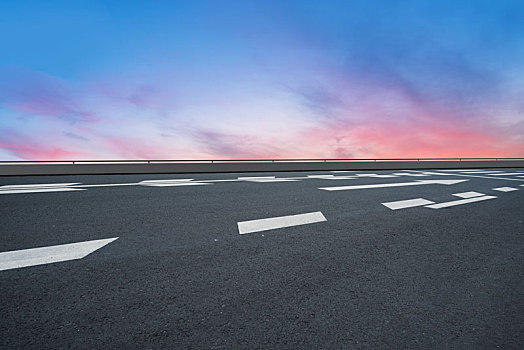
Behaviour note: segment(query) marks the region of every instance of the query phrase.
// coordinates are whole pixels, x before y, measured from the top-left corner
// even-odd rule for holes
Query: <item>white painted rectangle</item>
[[[522,173],[492,173],[491,172],[488,174],[485,175],[505,176],[509,176],[522,175]]]
[[[262,179],[269,179],[273,178],[273,179],[277,176],[264,176],[262,177],[238,177],[238,180],[245,180]]]
[[[415,199],[405,200],[389,202],[381,203],[385,206],[392,210],[396,210],[401,209],[414,207],[427,205],[432,204],[434,204],[434,202],[421,198],[417,198]]]
[[[495,173],[499,173],[503,171],[465,171],[462,173],[469,174],[482,174]]]
[[[174,182],[172,183],[141,183],[139,184],[143,186],[154,187],[166,187],[185,186],[191,186],[208,185],[212,185],[208,183],[194,182],[180,182],[176,183]]]
[[[84,191],[84,189],[76,188],[71,188],[65,187],[61,188],[57,187],[58,188],[32,188],[22,189],[4,190],[0,190],[0,195],[5,194],[14,194],[33,193],[57,192],[78,191]]]
[[[484,196],[485,194],[473,191],[469,191],[471,192],[466,192],[453,194],[451,195],[456,196],[462,198],[471,198],[475,197]]]
[[[416,173],[408,173],[402,172],[404,173],[393,173],[393,175],[400,176],[404,176],[421,177],[428,176],[428,175]]]
[[[173,179],[155,180],[144,180],[140,182],[140,184],[155,183],[171,183],[184,182],[188,182],[193,180],[195,179],[189,178],[187,179]]]
[[[302,225],[326,221],[328,221],[320,211],[316,212],[278,217],[238,222],[239,233],[244,234],[269,230],[287,227]]]
[[[331,178],[335,176],[331,174],[332,175],[307,175],[308,178],[318,178],[322,179],[323,178]]]
[[[25,267],[59,262],[71,260],[80,259],[100,248],[119,238],[117,237],[113,238],[88,241],[83,242],[43,247],[4,252],[0,253],[0,271]]]
[[[76,185],[81,184],[79,183],[55,183],[53,184],[38,184],[18,185],[8,185],[2,186],[1,185],[0,190],[7,189],[21,189],[42,188],[47,188],[62,187]]]
[[[518,191],[518,189],[517,188],[509,187],[500,187],[498,188],[493,188],[493,190],[501,192],[507,192]]]
[[[264,183],[283,182],[293,182],[300,181],[300,180],[284,178],[262,178],[254,179],[256,178],[252,179],[248,179],[250,180],[244,179],[243,180],[243,181],[260,183]]]
[[[447,202],[434,204],[426,206],[426,207],[434,209],[438,209],[443,208],[466,204],[497,198],[496,196],[482,196],[480,197],[476,197],[465,199]]]

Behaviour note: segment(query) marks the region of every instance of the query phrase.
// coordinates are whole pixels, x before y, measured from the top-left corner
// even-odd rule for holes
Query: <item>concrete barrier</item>
[[[338,162],[334,161],[322,162],[297,161],[289,162],[280,161],[272,162],[226,162],[204,163],[136,163],[132,164],[122,163],[39,164],[0,164],[0,176],[43,175],[76,175],[99,174],[164,174],[171,173],[175,174],[188,173],[232,173],[255,172],[316,171],[356,170],[391,170],[414,169],[455,169],[488,168],[524,168],[524,160],[496,160],[486,161],[482,160],[452,161],[346,161]]]

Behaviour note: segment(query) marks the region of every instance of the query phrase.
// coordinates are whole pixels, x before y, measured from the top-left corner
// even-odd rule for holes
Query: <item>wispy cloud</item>
[[[93,122],[98,120],[99,118],[82,106],[72,88],[68,86],[65,82],[55,77],[39,72],[16,67],[5,67],[0,69],[0,103],[16,111],[25,113],[30,116],[43,116],[61,119],[71,123],[84,122]]]

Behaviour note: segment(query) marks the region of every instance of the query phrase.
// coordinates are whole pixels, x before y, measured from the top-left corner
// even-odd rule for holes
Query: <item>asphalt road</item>
[[[0,349],[116,348],[129,349],[368,349],[524,349],[524,169],[481,169],[476,172],[440,171],[385,171],[372,173],[396,177],[373,176],[371,172],[315,173],[6,177],[0,178],[0,279]],[[80,259],[13,268],[13,256],[23,253],[27,264],[37,264],[32,254],[49,254],[31,248],[56,246],[65,257],[70,251],[60,245],[119,237]],[[325,219],[296,226],[301,214],[311,215]],[[241,177],[272,176],[296,181],[276,182],[270,178],[237,180]],[[239,223],[246,222],[253,232],[241,234]],[[288,227],[258,231],[269,223]],[[361,186],[333,191],[328,187]],[[146,182],[141,181],[191,179],[182,181]],[[327,175],[327,178],[307,178],[307,175]],[[430,205],[452,202],[439,208]],[[279,220],[255,221],[282,216]],[[56,251],[45,259],[56,259]],[[419,206],[401,208],[409,203]]]

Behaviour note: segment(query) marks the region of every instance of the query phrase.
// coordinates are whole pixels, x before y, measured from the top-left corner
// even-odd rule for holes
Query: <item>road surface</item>
[[[429,171],[366,171],[294,173],[0,177],[0,349],[117,348],[136,349],[297,349],[320,348],[347,349],[371,348],[478,349],[523,349],[524,341],[524,169],[433,170]]]

